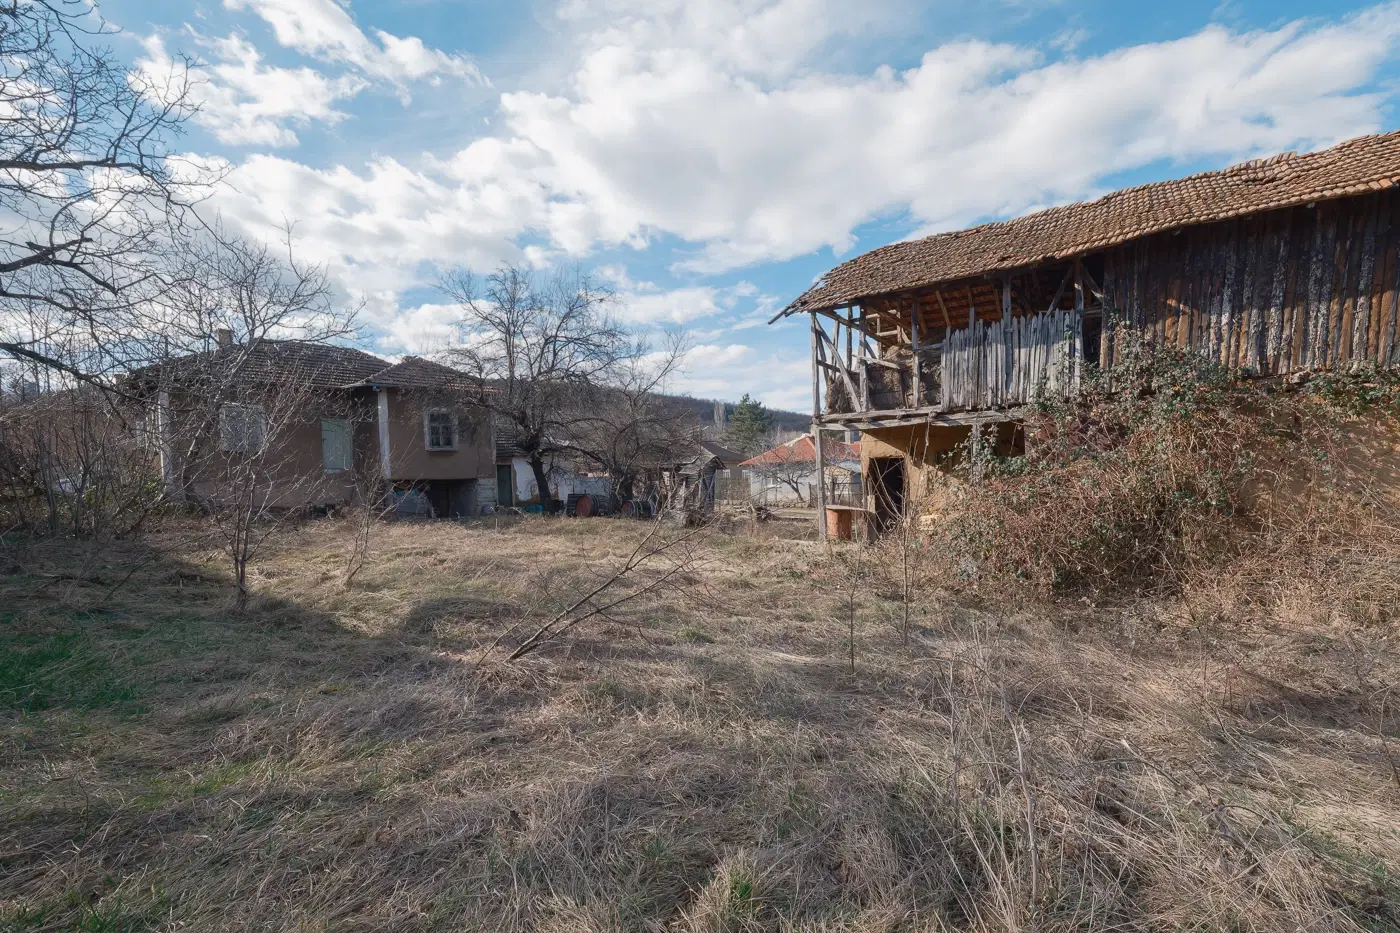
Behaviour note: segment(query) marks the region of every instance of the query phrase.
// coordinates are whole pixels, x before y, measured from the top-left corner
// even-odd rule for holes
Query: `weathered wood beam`
[[[859,404],[855,386],[851,379],[847,367],[843,365],[835,365],[827,364],[839,374],[851,398],[852,404]],[[830,346],[833,358],[839,362],[840,358],[839,350],[836,346],[832,338],[819,329],[818,331],[819,337],[817,351],[824,359],[825,355],[824,346]]]
[[[1072,279],[1074,270],[1072,268],[1067,270],[1058,287],[1047,309],[1047,313],[1058,309],[1059,304],[1069,284]]]
[[[951,330],[951,320],[941,289],[934,292],[943,317],[946,329]]]
[[[911,317],[910,322],[912,358],[911,363],[911,373],[913,381],[913,400],[916,408],[922,406],[922,396],[921,361],[919,344],[918,305],[916,299],[911,299]]]
[[[998,411],[987,410],[971,412],[943,413],[935,406],[925,406],[918,409],[887,410],[867,411],[825,416],[821,422],[826,425],[867,430],[923,424],[931,424],[939,426],[962,427],[978,424],[991,424],[1024,419],[1028,410],[1022,406]]]
[[[853,401],[864,409],[869,407],[869,369],[865,362],[868,355],[868,339],[864,325],[865,310],[862,305],[861,314],[862,325],[858,351],[861,364],[859,370],[860,391]]]
[[[824,540],[827,536],[824,490],[821,433],[823,414],[820,383],[820,371],[816,365],[813,365],[813,406],[812,429],[817,464],[818,494],[817,524],[819,535]],[[827,338],[820,326],[816,312],[811,314],[812,338],[812,348],[814,364],[821,350],[822,339]]]
[[[1105,300],[1104,293],[1089,271],[1083,265],[1079,260],[1076,260],[1076,267],[1089,292],[1099,298],[1101,302]]]

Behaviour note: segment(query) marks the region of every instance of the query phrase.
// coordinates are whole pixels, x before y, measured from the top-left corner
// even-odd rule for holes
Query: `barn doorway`
[[[906,484],[905,460],[901,457],[887,458],[872,458],[869,462],[870,477],[868,485],[873,501],[873,531],[876,537],[883,535],[898,524],[904,515]]]

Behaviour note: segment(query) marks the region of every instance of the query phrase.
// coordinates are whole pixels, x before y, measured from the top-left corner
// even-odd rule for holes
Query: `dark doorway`
[[[1097,314],[1093,316],[1086,316],[1083,322],[1083,332],[1082,349],[1084,363],[1097,367],[1101,364],[1101,345],[1104,323],[1102,315]]]
[[[869,462],[869,488],[873,501],[873,530],[876,536],[885,534],[902,519],[905,505],[905,460],[901,458],[872,458]]]
[[[455,480],[453,481],[435,481],[427,483],[423,491],[432,507],[434,517],[441,519],[457,519],[473,516],[476,512],[476,495],[475,480]]]
[[[502,507],[513,507],[515,503],[514,492],[513,469],[512,465],[498,465],[496,469],[497,495],[497,504]]]

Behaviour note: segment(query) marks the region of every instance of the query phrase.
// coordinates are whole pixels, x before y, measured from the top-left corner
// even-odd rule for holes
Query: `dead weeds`
[[[384,526],[352,587],[341,582],[350,529],[320,522],[265,556],[249,612],[231,616],[216,556],[179,546],[180,529],[165,531],[164,551],[113,593],[110,588],[136,554],[110,554],[110,567],[49,584],[70,560],[57,544],[34,550],[30,568],[0,582],[0,928],[8,930],[1045,930],[1392,930],[1400,928],[1400,743],[1393,627],[1317,610],[1304,591],[1265,610],[1209,612],[1177,602],[1136,602],[1107,609],[967,604],[925,595],[907,632],[896,588],[862,587],[852,605],[842,587],[850,555],[810,542],[707,536],[685,587],[662,587],[512,664],[482,650],[525,615],[546,620],[624,561],[646,529],[618,521],[538,521]]]

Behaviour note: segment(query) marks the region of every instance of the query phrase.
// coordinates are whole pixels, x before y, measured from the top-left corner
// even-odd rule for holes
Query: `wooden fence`
[[[1077,390],[1082,372],[1083,350],[1082,315],[1070,309],[1022,317],[1011,317],[989,323],[975,321],[967,328],[951,331],[942,352],[940,407],[943,411],[978,410],[1030,403],[1040,393],[1066,398]]]

